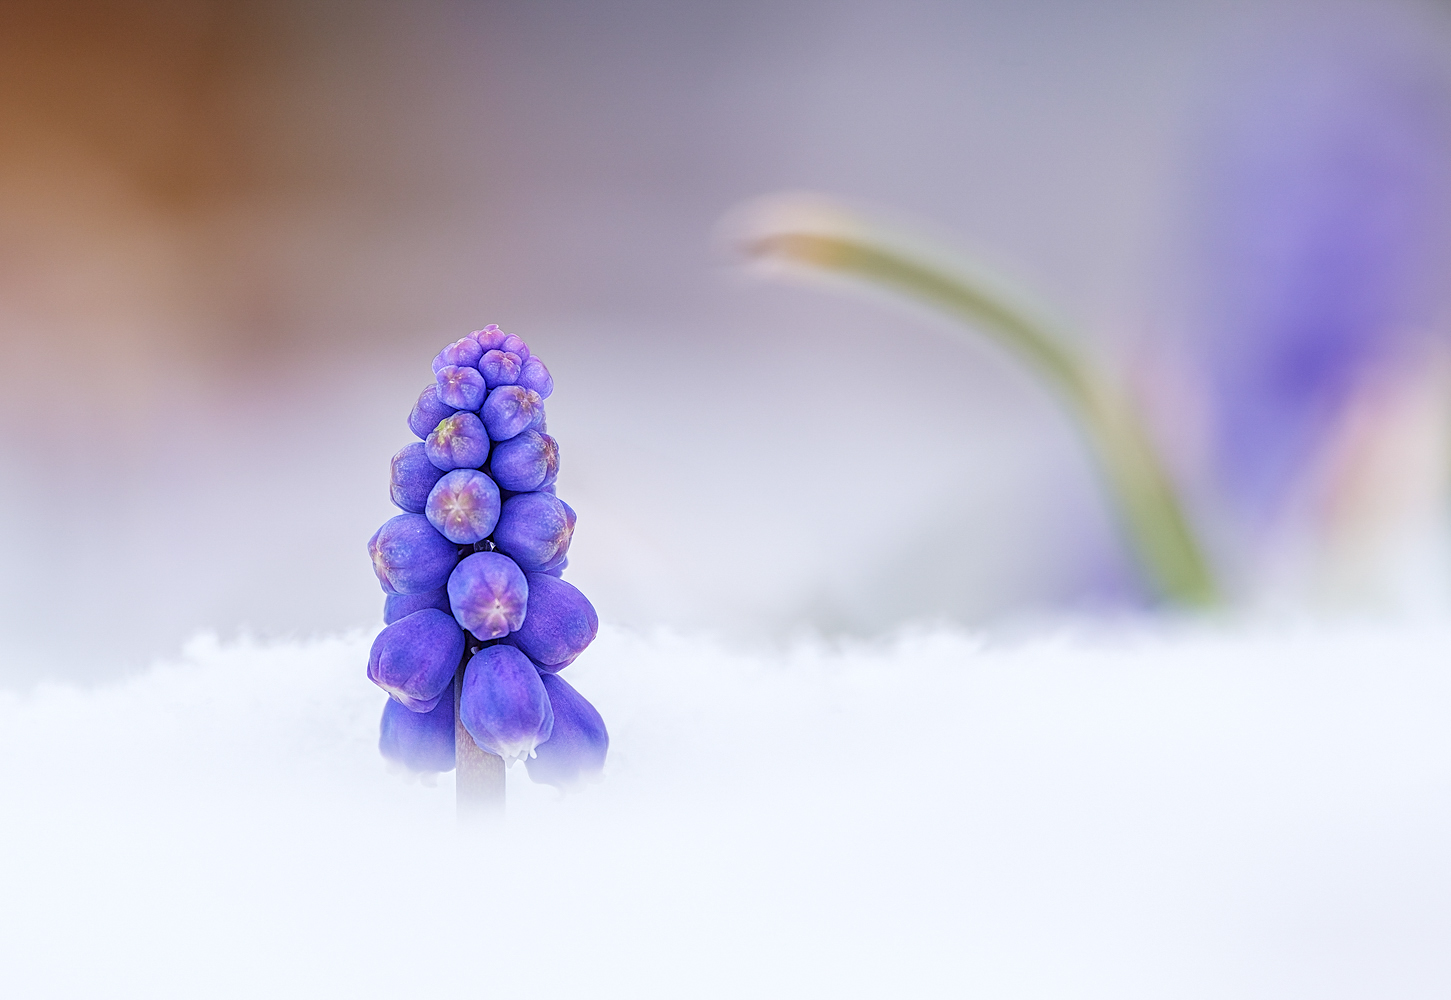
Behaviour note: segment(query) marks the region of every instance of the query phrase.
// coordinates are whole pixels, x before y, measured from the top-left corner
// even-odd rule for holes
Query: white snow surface
[[[0,693],[0,992],[7,997],[578,997],[1407,998],[1451,996],[1451,630],[1439,624],[1102,627],[997,642],[950,630],[909,632],[887,642],[740,651],[700,637],[607,630],[566,676],[601,709],[613,736],[605,780],[568,796],[528,782],[521,764],[510,770],[508,820],[486,830],[462,831],[455,824],[451,775],[430,786],[388,770],[375,749],[382,695],[363,678],[369,634],[272,645],[199,638],[179,658],[118,683]]]

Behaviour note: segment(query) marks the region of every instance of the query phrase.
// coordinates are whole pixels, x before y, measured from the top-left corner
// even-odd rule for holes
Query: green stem
[[[984,333],[1020,357],[1053,387],[1086,434],[1127,539],[1150,585],[1166,600],[1200,607],[1217,601],[1215,582],[1173,488],[1128,396],[1033,318],[981,282],[931,251],[901,248],[863,228],[859,233],[778,232],[750,240],[745,247],[752,256],[775,258],[862,280],[932,305]]]

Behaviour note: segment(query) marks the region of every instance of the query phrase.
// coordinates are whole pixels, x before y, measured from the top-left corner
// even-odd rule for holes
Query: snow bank
[[[507,824],[462,836],[454,825],[450,776],[431,787],[390,772],[374,750],[382,696],[363,679],[368,635],[278,646],[196,640],[181,659],[118,684],[0,695],[0,956],[5,996],[164,997],[641,997],[1442,997],[1451,992],[1451,860],[1451,632],[1431,627],[1333,627],[1044,636],[1006,646],[947,631],[909,635],[891,643],[743,653],[700,639],[606,631],[568,676],[602,710],[614,740],[605,782],[565,797],[511,770]]]

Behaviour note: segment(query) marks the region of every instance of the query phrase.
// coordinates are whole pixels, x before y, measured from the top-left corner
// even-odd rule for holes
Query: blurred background
[[[381,601],[364,542],[388,515],[387,458],[411,438],[403,422],[439,346],[491,321],[525,338],[556,375],[549,430],[562,442],[560,492],[580,513],[569,574],[611,622],[706,631],[765,643],[799,633],[876,635],[923,620],[977,625],[1150,608],[1074,427],[1044,389],[992,346],[955,340],[939,319],[886,301],[751,277],[717,235],[720,219],[748,198],[809,190],[902,213],[1026,287],[1136,391],[1235,606],[1445,610],[1447,237],[1451,154],[1451,7],[1426,1],[858,0],[692,4],[673,2],[92,2],[52,5],[13,0],[0,6],[0,508],[6,543],[0,586],[0,682],[107,676],[171,652],[196,630],[305,635],[379,624]]]

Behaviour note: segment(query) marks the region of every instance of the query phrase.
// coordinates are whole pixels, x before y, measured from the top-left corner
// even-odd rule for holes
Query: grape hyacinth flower
[[[489,449],[489,437],[478,415],[470,411],[460,411],[443,418],[428,435],[425,442],[425,450],[428,457],[439,469],[446,471],[461,468],[480,468],[487,457]]]
[[[499,349],[507,337],[497,325],[491,324],[480,330],[469,333],[469,338],[475,340],[480,346],[483,352]]]
[[[547,399],[553,391],[553,379],[544,363],[538,357],[530,357],[524,362],[516,383],[526,388],[534,391],[543,399]]]
[[[555,674],[545,674],[540,677],[553,711],[553,724],[549,740],[538,746],[534,757],[525,761],[529,777],[536,782],[566,788],[596,777],[602,770],[608,745],[608,732],[598,711],[563,679]]]
[[[477,340],[471,337],[464,337],[441,350],[434,360],[432,366],[435,376],[443,368],[448,366],[465,367],[476,367],[484,351]]]
[[[539,490],[553,483],[559,468],[559,454],[557,442],[550,435],[531,429],[495,446],[490,464],[491,474],[500,488],[514,492],[526,492]]]
[[[505,385],[491,391],[480,410],[480,416],[490,438],[495,441],[509,440],[525,430],[535,426],[543,419],[543,401],[537,392],[517,385]]]
[[[598,630],[598,618],[592,606],[580,591],[571,584],[546,573],[530,573],[528,577],[529,590],[524,622],[509,638],[545,672],[554,673],[571,663],[594,639]]]
[[[426,439],[442,420],[456,412],[455,408],[443,403],[438,396],[438,384],[434,382],[425,387],[420,394],[408,419],[408,427],[419,439]]]
[[[383,628],[370,653],[368,677],[390,694],[380,724],[379,750],[385,758],[422,773],[457,769],[461,810],[470,795],[480,802],[502,803],[504,760],[524,759],[530,779],[563,787],[601,771],[609,741],[599,713],[556,674],[577,658],[599,631],[597,614],[582,593],[561,579],[576,518],[573,509],[554,495],[560,448],[546,432],[543,400],[554,391],[551,373],[519,338],[490,325],[446,346],[432,361],[437,380],[423,389],[406,422],[418,439],[393,456],[389,496],[407,512],[388,521],[369,542],[369,553],[385,595]]]
[[[423,515],[408,513],[393,517],[377,531],[369,542],[369,550],[375,572],[385,592],[391,594],[413,594],[436,589],[446,581],[457,559],[457,547],[438,533]]]
[[[405,446],[396,453],[391,462],[390,495],[395,505],[408,512],[423,513],[431,490],[444,473],[428,459],[425,446],[422,442],[413,442]]]
[[[554,718],[550,700],[538,673],[525,655],[512,646],[501,644],[483,648],[469,660],[464,672],[460,722],[480,747],[507,760],[526,757],[551,736]]]
[[[458,469],[446,474],[434,485],[427,498],[425,514],[438,531],[454,543],[471,545],[483,540],[493,532],[499,517],[500,505],[499,489],[493,480],[481,472],[470,469]]]
[[[379,751],[386,758],[416,772],[440,772],[452,770],[455,765],[455,722],[452,682],[433,710],[426,712],[410,711],[400,702],[391,698],[385,704],[380,726]]]
[[[507,353],[511,353],[519,357],[521,361],[527,361],[531,356],[530,350],[522,339],[514,335],[506,335],[499,345],[499,349]]]
[[[481,404],[486,391],[484,378],[477,368],[470,367],[446,366],[437,372],[438,397],[442,402],[459,410],[474,410]]]
[[[501,638],[518,629],[524,621],[527,605],[527,583],[524,574],[513,560],[497,552],[480,552],[469,556],[460,563],[449,578],[448,589],[451,608],[459,623],[480,639]]]
[[[494,533],[495,543],[499,550],[510,556],[526,571],[540,571],[566,555],[577,517],[570,507],[551,494],[541,491],[515,494],[503,503]]]
[[[479,370],[486,385],[490,390],[502,385],[516,384],[520,375],[522,362],[516,354],[495,349],[484,354],[479,365]]]
[[[415,612],[387,626],[375,640],[370,653],[368,677],[410,710],[421,712],[433,710],[456,672],[457,662],[464,649],[464,635],[457,622],[446,613],[429,607]]]

